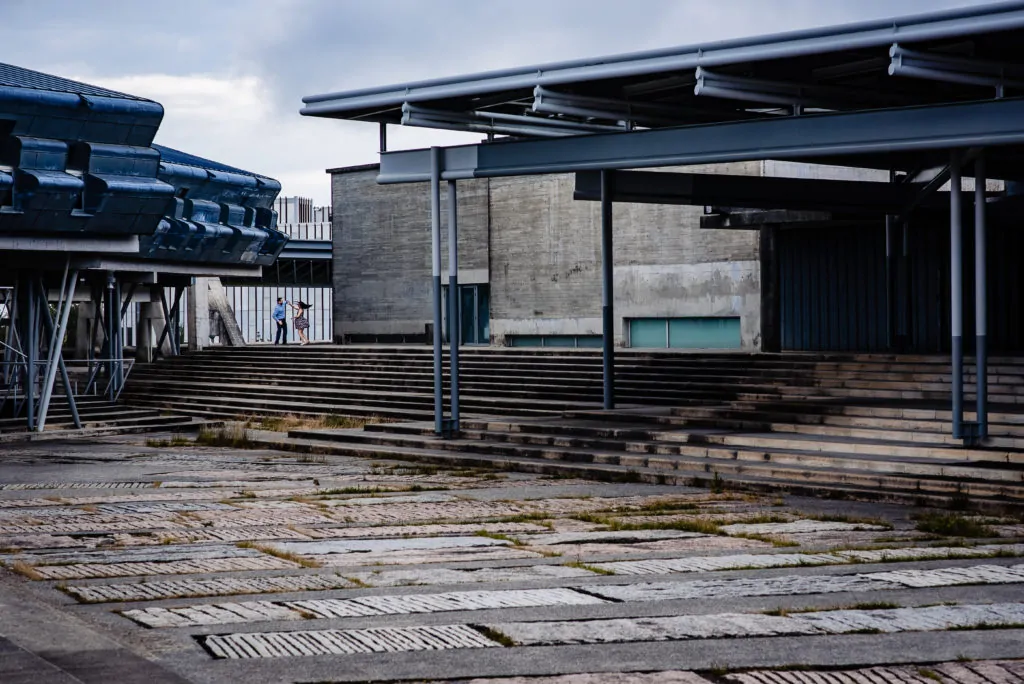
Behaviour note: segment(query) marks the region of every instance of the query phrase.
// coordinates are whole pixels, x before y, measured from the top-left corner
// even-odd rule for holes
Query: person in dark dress
[[[309,328],[309,322],[307,316],[307,312],[312,306],[300,300],[295,304],[292,305],[296,312],[293,321],[293,327],[300,339],[300,343],[302,346],[310,343],[305,331]]]

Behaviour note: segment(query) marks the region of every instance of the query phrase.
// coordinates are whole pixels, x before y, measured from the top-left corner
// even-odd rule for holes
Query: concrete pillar
[[[97,314],[95,305],[91,302],[82,302],[77,304],[78,310],[77,326],[74,344],[75,356],[76,359],[84,359],[89,358],[89,352],[90,348],[93,344],[94,334],[93,332],[97,323]]]
[[[158,303],[142,302],[139,306],[139,314],[136,326],[136,361],[140,363],[152,363],[154,355],[154,324],[162,322],[163,316]]]
[[[197,277],[188,289],[188,343],[190,351],[199,351],[210,345],[209,304],[209,289],[208,278]]]

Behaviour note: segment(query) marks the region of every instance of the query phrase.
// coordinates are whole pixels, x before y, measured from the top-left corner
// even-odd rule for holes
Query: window
[[[486,345],[490,343],[489,315],[489,285],[485,284],[458,285],[461,344],[468,345]],[[443,331],[445,340],[449,342],[450,338],[448,319],[449,311],[449,294],[447,285],[442,285],[442,315],[444,323]]]
[[[600,348],[602,344],[602,336],[598,335],[538,335],[534,336],[524,335],[508,335],[505,342],[512,347],[534,347],[557,348]]]
[[[741,347],[740,317],[690,317],[688,318],[641,318],[628,320],[629,346],[635,348],[717,349],[735,349]]]

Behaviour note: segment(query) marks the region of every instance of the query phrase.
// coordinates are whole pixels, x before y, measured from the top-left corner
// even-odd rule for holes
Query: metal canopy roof
[[[766,118],[813,112],[834,112],[964,102],[1024,94],[1024,2],[1008,3],[714,43],[535,66],[306,97],[303,115],[491,133],[500,135],[553,137]]]

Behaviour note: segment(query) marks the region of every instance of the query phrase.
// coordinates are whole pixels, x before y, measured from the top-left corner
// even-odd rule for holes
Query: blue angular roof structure
[[[277,230],[273,203],[282,186],[274,179],[152,143],[165,113],[158,102],[7,64],[0,64],[0,238],[7,249],[34,252],[56,251],[117,253],[123,258],[146,262],[156,271],[158,262],[178,265],[195,264],[195,272],[214,273],[218,267],[255,267],[272,263],[288,239]]]

